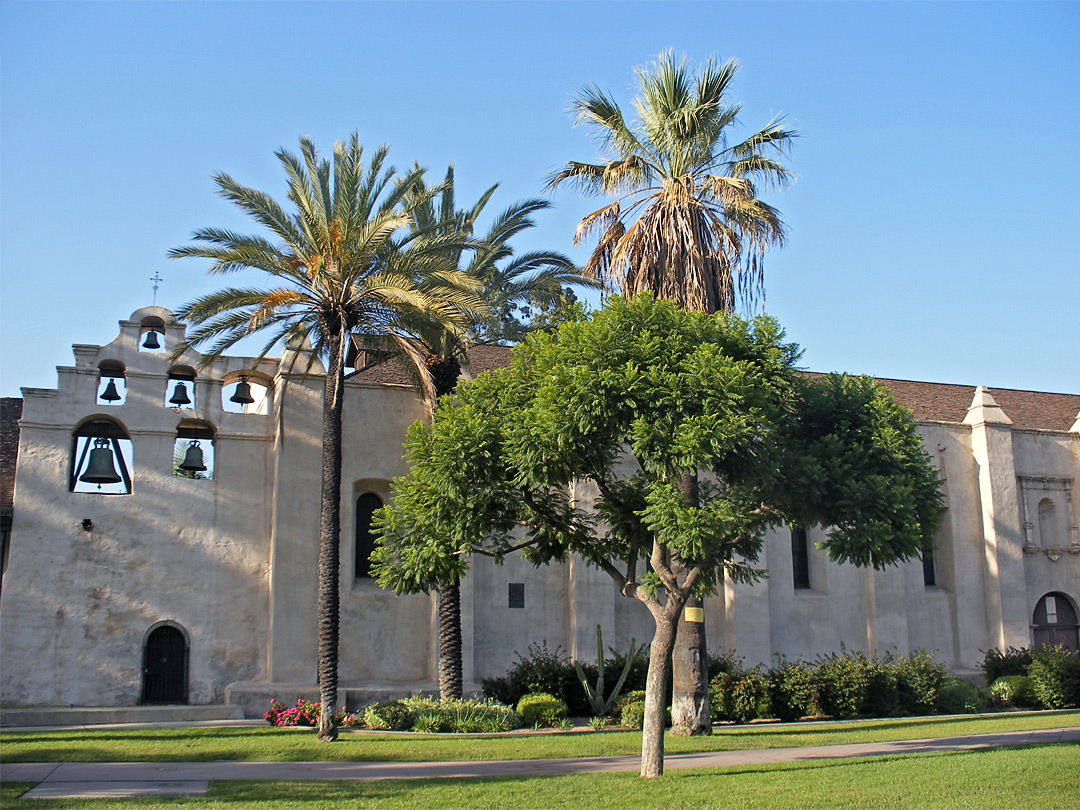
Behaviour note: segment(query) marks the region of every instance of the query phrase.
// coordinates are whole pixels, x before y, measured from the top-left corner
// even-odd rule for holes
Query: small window
[[[130,494],[132,490],[131,472],[132,468],[133,444],[129,436],[119,424],[109,419],[96,419],[84,423],[73,432],[73,439],[69,486],[71,492],[108,495],[113,494]]]
[[[196,375],[194,370],[187,367],[179,366],[170,370],[165,394],[166,398],[165,402],[166,406],[188,410],[194,410],[196,406],[196,388],[195,383]]]
[[[791,528],[791,544],[794,588],[799,589],[810,589],[809,557],[807,531],[803,528]]]
[[[922,564],[923,570],[924,586],[936,586],[936,577],[935,558],[933,550],[924,550],[922,553]]]
[[[125,368],[121,363],[113,361],[104,361],[99,366],[99,380],[97,392],[97,403],[103,405],[123,405],[126,400],[126,385]]]
[[[155,317],[147,317],[141,323],[138,347],[140,352],[165,352],[165,324],[162,319]]]
[[[173,476],[199,480],[209,480],[214,477],[215,455],[214,429],[204,423],[193,421],[184,421],[178,426],[173,455]]]
[[[355,515],[355,548],[354,577],[359,578],[370,578],[370,556],[375,548],[375,537],[372,530],[372,522],[375,511],[383,506],[382,498],[372,493],[365,493],[357,497]]]
[[[508,583],[508,608],[513,609],[525,609],[525,583]]]

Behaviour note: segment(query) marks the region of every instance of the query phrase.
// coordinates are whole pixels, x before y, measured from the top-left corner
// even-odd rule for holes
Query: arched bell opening
[[[160,317],[148,316],[142,320],[140,324],[139,351],[146,352],[165,352],[165,322]]]
[[[69,488],[70,492],[108,495],[113,494],[130,494],[132,490],[132,473],[133,443],[128,433],[118,422],[107,417],[93,417],[85,421],[74,430],[70,463]]]
[[[271,410],[273,387],[269,377],[259,372],[246,371],[231,373],[224,378],[222,386],[222,408],[226,413],[267,414]]]
[[[97,403],[103,405],[123,405],[126,401],[126,371],[124,365],[118,361],[106,360],[99,364],[99,378],[97,390]]]
[[[174,366],[169,372],[167,385],[165,394],[166,398],[165,403],[168,407],[190,410],[196,409],[196,388],[195,381],[197,376],[195,370],[186,366]]]
[[[1080,623],[1075,605],[1068,596],[1060,592],[1052,592],[1043,596],[1036,605],[1032,621],[1032,642],[1034,647],[1059,645],[1075,652],[1080,650]]]
[[[197,420],[184,420],[179,424],[173,452],[173,476],[199,480],[209,480],[214,477],[215,457],[215,430],[208,423]]]
[[[188,703],[188,679],[190,646],[187,634],[183,627],[173,622],[162,622],[152,626],[144,639],[142,651],[142,671],[140,701],[142,705],[183,704]]]

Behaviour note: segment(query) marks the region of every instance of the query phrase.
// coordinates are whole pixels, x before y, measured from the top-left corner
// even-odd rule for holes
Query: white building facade
[[[75,345],[75,366],[58,368],[57,389],[23,389],[13,499],[3,506],[8,544],[0,603],[0,701],[6,706],[122,706],[143,703],[240,704],[248,715],[260,714],[270,701],[316,696],[316,607],[323,370],[301,347],[276,358],[223,357],[202,368],[193,352],[171,360],[185,330],[167,310],[151,306],[134,312],[107,346]],[[934,556],[877,572],[830,563],[813,544],[823,535],[777,528],[768,536],[760,562],[770,578],[752,586],[727,584],[705,606],[710,649],[737,653],[751,663],[848,650],[877,654],[925,647],[958,674],[973,674],[986,649],[1060,642],[1076,649],[1080,570],[1076,498],[1080,466],[1080,396],[883,380],[918,419],[918,430],[940,473],[946,506]],[[393,478],[407,473],[402,446],[407,426],[430,413],[390,365],[358,369],[346,379],[342,508],[340,702],[355,706],[375,698],[437,689],[435,597],[392,595],[366,576],[369,512],[388,499]],[[652,621],[642,606],[618,594],[608,575],[577,560],[540,568],[512,558],[499,566],[479,560],[461,584],[465,688],[476,690],[482,678],[502,675],[534,641],[587,661],[595,656],[595,625],[601,625],[606,643],[619,648],[651,638]],[[505,349],[477,349],[474,372],[506,362]]]

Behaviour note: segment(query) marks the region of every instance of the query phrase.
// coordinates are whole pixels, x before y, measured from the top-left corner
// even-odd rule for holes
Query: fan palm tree
[[[605,158],[599,163],[570,162],[549,178],[549,190],[568,183],[591,195],[613,196],[617,199],[583,218],[575,235],[575,244],[599,232],[598,244],[583,272],[602,281],[614,276],[625,296],[648,290],[693,311],[734,311],[738,292],[749,306],[763,291],[763,259],[766,248],[783,244],[786,231],[778,211],[758,197],[758,187],[786,187],[792,176],[779,161],[797,135],[776,119],[746,138],[730,144],[729,135],[742,107],[725,97],[740,66],[732,59],[721,65],[710,59],[695,77],[683,58],[662,52],[657,62],[637,70],[640,94],[633,101],[636,118],[629,123],[617,103],[595,85],[586,86],[571,103],[577,124],[588,124],[598,136]]]
[[[422,172],[417,168],[401,177],[386,163],[387,147],[377,149],[365,167],[363,149],[355,132],[347,143],[334,144],[332,161],[321,158],[311,140],[300,139],[300,157],[280,148],[275,154],[288,176],[290,213],[264,192],[241,185],[223,172],[213,175],[218,194],[255,220],[270,236],[244,236],[219,228],[201,228],[193,234],[193,244],[171,250],[169,256],[211,259],[210,274],[255,269],[267,274],[266,287],[228,287],[191,301],[179,309],[177,316],[195,326],[186,339],[189,346],[208,344],[207,363],[247,336],[260,331],[268,336],[263,355],[280,342],[308,342],[326,365],[323,407],[321,512],[318,583],[318,670],[322,707],[318,737],[330,741],[337,737],[334,709],[337,700],[339,620],[339,558],[344,360],[350,334],[359,332],[376,338],[399,354],[422,381],[425,353],[415,335],[416,324],[429,323],[449,335],[462,336],[478,305],[474,283],[446,260],[444,253],[462,238],[449,232],[438,237],[411,240],[407,247],[395,242],[414,227],[409,207]]]
[[[588,194],[614,196],[616,200],[587,215],[577,227],[575,245],[598,231],[598,244],[583,271],[601,281],[614,276],[624,296],[648,291],[690,310],[734,312],[739,297],[748,310],[763,293],[765,249],[783,244],[786,232],[779,212],[757,196],[759,187],[786,187],[792,176],[780,161],[798,134],[775,119],[748,137],[733,142],[728,138],[742,107],[725,98],[740,67],[734,59],[720,65],[711,58],[695,76],[685,59],[667,50],[652,64],[636,70],[640,94],[632,101],[636,117],[629,123],[617,103],[596,86],[586,86],[571,103],[577,122],[589,125],[598,136],[606,159],[598,163],[571,162],[549,178],[549,190],[569,182]],[[709,719],[704,621],[680,622],[673,657],[676,686],[672,718],[680,733],[708,733]],[[697,472],[689,471],[678,483],[686,498],[697,500]],[[653,728],[645,733],[647,745],[662,746]],[[701,604],[691,597],[686,606],[696,608]]]
[[[534,225],[533,215],[552,206],[547,200],[529,199],[516,202],[497,216],[485,234],[469,244],[448,244],[443,255],[477,284],[486,309],[471,321],[465,335],[443,330],[433,323],[423,330],[428,354],[426,362],[437,396],[450,395],[458,381],[469,344],[516,342],[528,332],[528,327],[515,316],[530,306],[553,306],[565,296],[568,284],[596,287],[598,283],[581,275],[571,259],[555,251],[534,251],[516,257],[509,240]],[[414,190],[414,236],[428,238],[434,234],[449,241],[454,234],[475,235],[477,223],[499,184],[489,187],[470,209],[457,208],[454,168],[451,164],[442,183],[434,186],[417,185]],[[459,582],[438,584],[439,644],[438,674],[441,697],[461,697],[463,684]]]

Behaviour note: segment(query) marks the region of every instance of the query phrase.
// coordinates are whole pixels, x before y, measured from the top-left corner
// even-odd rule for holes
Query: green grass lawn
[[[9,762],[205,761],[223,759],[242,761],[427,761],[525,759],[640,754],[641,732],[586,732],[566,734],[480,736],[390,735],[346,731],[337,743],[327,744],[315,740],[314,730],[265,728],[198,728],[147,730],[86,730],[0,733],[0,761]],[[1080,725],[1080,712],[989,715],[967,718],[929,718],[870,720],[851,723],[820,723],[781,727],[758,725],[724,728],[710,737],[666,737],[666,752],[738,750],[917,739]]]
[[[634,774],[604,774],[481,780],[402,780],[371,782],[213,782],[206,798],[38,801],[32,805],[35,810],[54,808],[94,810],[140,810],[151,807],[250,810],[369,808],[514,808],[520,810],[566,806],[589,808],[738,808],[742,810],[773,808],[911,808],[973,810],[1045,810],[1080,807],[1080,745],[1059,745],[881,758],[835,760],[694,771],[670,771],[660,780],[642,780]],[[31,785],[8,784],[0,792],[2,807],[16,807],[17,797]]]

